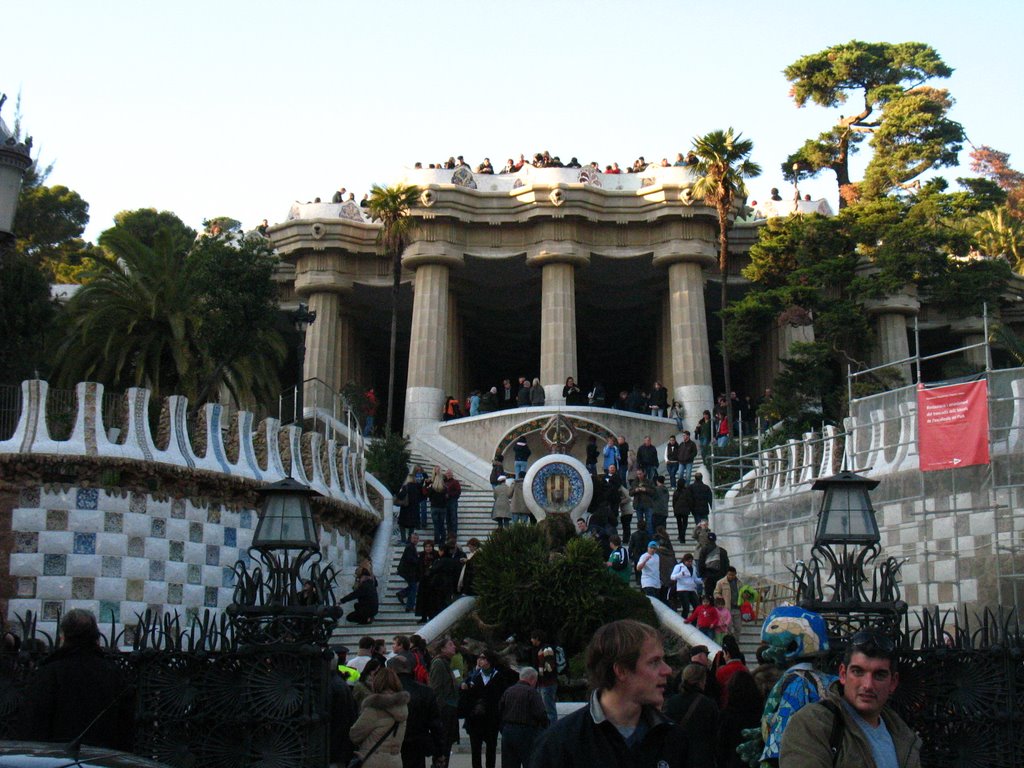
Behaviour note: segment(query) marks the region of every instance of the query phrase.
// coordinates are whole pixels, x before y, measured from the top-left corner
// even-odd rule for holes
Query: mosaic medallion
[[[524,485],[526,490],[525,499],[526,505],[538,520],[544,519],[547,514],[556,513],[567,514],[574,517],[586,510],[590,503],[593,493],[593,485],[585,466],[575,458],[565,454],[552,454],[541,459],[534,463],[527,472]]]

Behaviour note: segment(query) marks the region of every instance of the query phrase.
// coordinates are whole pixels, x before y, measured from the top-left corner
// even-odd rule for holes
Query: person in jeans
[[[528,765],[536,738],[548,724],[548,716],[545,710],[544,703],[536,688],[539,674],[535,668],[527,666],[520,669],[518,683],[509,687],[503,694],[499,706],[501,725],[502,768],[521,768]]]
[[[549,724],[557,722],[557,713],[556,708],[558,676],[554,647],[546,642],[547,638],[544,630],[536,629],[531,633],[531,639],[533,663],[538,672],[537,688],[543,701]]]

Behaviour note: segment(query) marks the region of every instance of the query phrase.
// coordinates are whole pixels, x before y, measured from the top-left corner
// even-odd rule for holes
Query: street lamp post
[[[811,489],[824,492],[819,512],[811,558],[790,569],[794,575],[798,604],[803,608],[820,613],[829,625],[830,641],[869,626],[896,633],[907,608],[906,603],[901,600],[898,573],[903,562],[891,557],[874,564],[880,553],[880,534],[869,492],[879,485],[878,481],[845,470],[833,476],[818,479]],[[822,577],[827,564],[828,573]]]
[[[333,585],[336,573],[332,565],[322,567],[317,526],[310,507],[310,497],[318,495],[316,491],[288,477],[261,489],[258,507],[259,520],[254,532],[250,552],[255,553],[261,562],[250,571],[241,560],[235,567],[235,590],[232,603],[227,609],[242,642],[248,644],[303,643],[326,644],[342,611],[334,604]]]
[[[305,353],[305,338],[307,329],[316,319],[316,311],[310,311],[306,303],[300,303],[297,309],[291,313],[292,322],[298,334],[297,355],[298,359],[299,377],[298,385],[296,389],[293,422],[300,422],[304,418],[303,411],[303,394],[305,379],[304,367]]]
[[[0,265],[7,250],[14,238],[13,232],[15,215],[24,175],[32,165],[31,155],[32,139],[27,139],[24,143],[19,142],[0,117]],[[6,100],[6,96],[0,93],[0,110]]]

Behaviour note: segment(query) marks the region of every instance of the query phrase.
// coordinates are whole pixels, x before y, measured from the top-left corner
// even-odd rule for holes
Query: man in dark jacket
[[[339,600],[339,605],[354,600],[356,601],[354,609],[346,617],[346,621],[362,624],[371,624],[379,609],[379,602],[374,577],[365,571],[360,569],[354,590]]]
[[[678,444],[677,455],[682,479],[687,485],[691,482],[691,478],[693,470],[693,465],[696,459],[698,450],[696,442],[691,440],[690,431],[684,430],[682,433],[682,441]]]
[[[693,500],[691,491],[682,477],[680,479],[672,497],[672,502],[673,514],[677,521],[678,531],[678,542],[685,543],[686,535],[689,519],[693,509]]]
[[[332,763],[347,765],[353,755],[354,748],[348,734],[358,715],[358,709],[350,686],[338,669],[338,665],[342,663],[337,651],[330,651],[329,699],[330,705],[329,756]]]
[[[117,665],[99,646],[100,635],[95,616],[91,612],[81,609],[72,609],[65,614],[60,623],[62,645],[43,661],[28,685],[25,707],[25,740],[68,743],[81,737],[81,744],[123,750],[131,749],[133,730],[131,689]]]
[[[520,768],[528,764],[537,735],[550,724],[543,700],[536,689],[538,670],[528,666],[521,669],[518,683],[508,688],[502,695],[499,706],[499,715],[501,723],[502,768]]]
[[[694,481],[690,486],[690,492],[692,499],[692,512],[695,526],[703,522],[708,520],[713,497],[711,488],[704,483],[700,472],[694,473]]]
[[[387,661],[387,667],[391,669],[398,675],[404,690],[410,694],[405,736],[401,751],[403,768],[425,768],[427,756],[436,755],[446,755],[445,732],[436,695],[430,687],[414,680],[408,659],[402,655],[395,655]]]
[[[715,764],[719,712],[716,703],[704,693],[708,672],[706,667],[700,664],[691,663],[683,669],[682,678],[683,686],[681,691],[668,699],[664,711],[665,715],[680,725],[686,737],[689,758],[686,768],[704,768]]]
[[[681,768],[688,765],[686,745],[682,729],[661,713],[665,689],[671,669],[665,662],[660,634],[650,626],[631,620],[620,620],[603,626],[596,631],[586,651],[587,676],[595,688],[588,705],[561,720],[545,731],[535,746],[530,768],[602,768],[609,766],[628,768]]]
[[[652,481],[656,478],[659,464],[659,459],[657,449],[653,444],[650,436],[645,436],[641,445],[637,450],[636,457],[638,468],[643,470],[648,478]]]
[[[719,580],[723,579],[730,567],[727,550],[717,545],[717,535],[711,531],[708,535],[708,545],[701,549],[698,564],[698,572],[703,580],[704,588],[703,594],[712,595]]]

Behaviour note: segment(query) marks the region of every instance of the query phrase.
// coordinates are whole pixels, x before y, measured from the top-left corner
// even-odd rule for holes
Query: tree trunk
[[[387,393],[388,402],[387,407],[387,414],[385,426],[385,436],[391,434],[394,405],[394,395],[396,360],[398,305],[401,271],[401,257],[399,252],[392,260],[393,279],[392,294],[392,312],[390,336],[389,367],[389,373]]]

